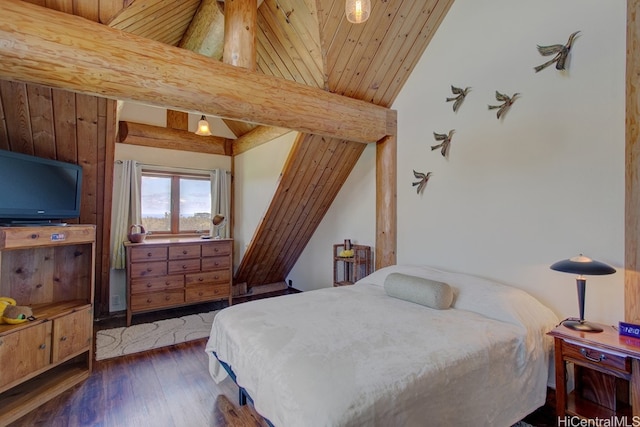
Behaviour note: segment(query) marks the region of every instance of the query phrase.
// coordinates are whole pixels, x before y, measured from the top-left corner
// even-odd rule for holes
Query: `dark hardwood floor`
[[[208,374],[208,357],[204,351],[206,338],[134,355],[94,362],[92,375],[85,382],[61,394],[10,425],[10,427],[73,427],[77,426],[114,427],[215,427],[219,426],[248,427],[269,426],[250,404],[243,406],[238,405],[238,388],[230,378],[217,385]],[[213,303],[135,316],[133,320],[134,324],[147,322],[220,308],[222,303]],[[555,425],[551,409],[544,407],[524,420],[533,425],[543,427]],[[125,326],[126,320],[123,315],[95,322],[95,330]],[[234,304],[252,299],[278,295],[282,292],[234,300]],[[284,293],[297,292],[285,289]]]

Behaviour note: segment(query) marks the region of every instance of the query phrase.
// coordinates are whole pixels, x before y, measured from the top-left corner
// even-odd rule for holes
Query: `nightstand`
[[[640,339],[623,336],[612,326],[600,325],[605,331],[598,333],[591,333],[576,331],[560,325],[548,334],[554,338],[554,347],[556,390],[556,413],[558,417],[575,416],[586,419],[640,416]],[[570,369],[573,369],[575,387],[570,393],[567,389],[567,377]]]

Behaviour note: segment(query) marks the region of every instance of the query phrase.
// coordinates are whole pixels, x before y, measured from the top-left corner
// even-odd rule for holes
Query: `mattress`
[[[324,289],[243,303],[223,309],[215,318],[206,348],[210,362],[210,374],[218,383],[228,375],[219,360],[233,369],[238,384],[253,398],[255,409],[275,426],[377,426],[404,425],[509,426],[544,404],[552,342],[545,334],[559,322],[553,312],[524,291],[478,277],[415,266],[393,266],[378,271],[351,286]],[[392,271],[444,282],[453,288],[455,297],[451,309],[437,310],[386,295],[383,279]]]

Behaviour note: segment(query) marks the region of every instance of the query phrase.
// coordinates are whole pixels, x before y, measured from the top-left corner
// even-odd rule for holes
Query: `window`
[[[146,230],[158,234],[162,233],[171,234],[208,232],[211,227],[211,183],[209,174],[199,174],[175,173],[147,170],[143,170],[141,181],[141,208],[142,224]]]

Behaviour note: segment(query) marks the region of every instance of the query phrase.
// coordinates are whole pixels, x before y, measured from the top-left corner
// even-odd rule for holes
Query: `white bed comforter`
[[[331,288],[249,302],[226,308],[216,315],[206,349],[210,357],[210,373],[218,383],[227,376],[214,354],[233,369],[238,384],[253,398],[256,410],[276,426],[509,426],[545,403],[551,340],[544,335],[559,321],[552,312],[524,291],[471,276],[440,271],[424,267],[393,266],[381,270],[349,287]],[[452,309],[438,310],[387,296],[382,285],[387,274],[395,271],[445,282],[454,287],[455,299]]]

